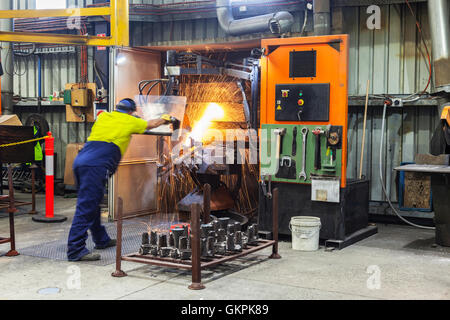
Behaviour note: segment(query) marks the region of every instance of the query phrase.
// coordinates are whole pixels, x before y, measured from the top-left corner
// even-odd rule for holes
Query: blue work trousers
[[[74,173],[77,181],[78,191],[78,196],[76,210],[68,238],[68,249],[67,253],[69,261],[77,261],[90,252],[85,246],[88,235],[88,230],[90,230],[94,243],[99,246],[104,246],[111,240],[107,233],[105,227],[101,225],[100,205],[103,200],[108,171],[105,167],[75,166]]]

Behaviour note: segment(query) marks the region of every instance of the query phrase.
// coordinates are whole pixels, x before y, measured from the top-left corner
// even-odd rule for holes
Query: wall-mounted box
[[[89,98],[89,93],[87,88],[81,88],[77,89],[72,89],[71,92],[71,105],[74,107],[87,107],[90,105]]]

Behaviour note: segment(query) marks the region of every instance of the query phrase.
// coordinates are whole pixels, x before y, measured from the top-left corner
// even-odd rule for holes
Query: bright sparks
[[[203,136],[210,127],[212,123],[212,121],[217,120],[221,120],[225,115],[224,110],[218,104],[214,103],[210,103],[206,109],[203,115],[200,119],[194,126],[188,138],[185,143],[186,145],[190,145],[191,140],[196,141],[201,141]]]

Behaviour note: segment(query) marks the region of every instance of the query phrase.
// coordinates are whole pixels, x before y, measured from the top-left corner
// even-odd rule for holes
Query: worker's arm
[[[150,130],[156,128],[162,125],[167,123],[167,121],[163,119],[152,119],[147,122],[147,128],[145,129]]]

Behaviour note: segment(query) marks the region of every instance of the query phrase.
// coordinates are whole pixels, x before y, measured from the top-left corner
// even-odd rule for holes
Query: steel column
[[[281,257],[278,253],[278,231],[279,227],[278,222],[278,196],[279,192],[278,191],[278,187],[273,190],[272,200],[273,208],[272,207],[273,223],[273,240],[275,241],[273,245],[272,255],[268,258],[275,259],[280,259]]]
[[[211,191],[211,187],[209,184],[205,184],[203,190],[203,201],[204,199],[203,208],[203,223],[205,224],[209,223],[210,219],[210,209]]]
[[[201,266],[200,237],[200,205],[197,203],[191,205],[191,237],[192,259],[192,284],[188,288],[192,290],[200,290],[206,288],[201,282]]]
[[[124,277],[128,275],[125,272],[121,270],[122,250],[122,238],[123,222],[122,218],[123,210],[123,200],[119,196],[118,201],[117,226],[117,233],[116,254],[116,270],[112,274],[113,277]]]
[[[36,195],[35,180],[36,182],[35,174],[36,168],[39,168],[34,164],[32,164],[30,168],[31,170],[32,177],[31,181],[32,187],[31,185],[32,195],[32,208],[29,214],[37,214],[36,207],[36,200],[35,193]]]
[[[15,238],[14,213],[18,210],[15,208],[14,191],[12,175],[12,167],[10,163],[8,166],[8,171],[9,193],[9,206],[8,210],[9,214],[10,236],[10,243],[11,249],[6,254],[6,256],[16,256],[20,254],[16,251],[15,244]]]

